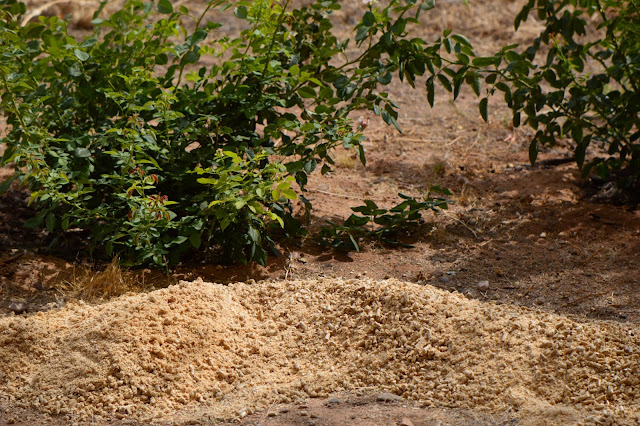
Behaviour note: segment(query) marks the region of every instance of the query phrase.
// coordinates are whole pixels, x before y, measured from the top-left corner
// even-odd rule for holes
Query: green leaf
[[[450,82],[448,78],[442,74],[437,74],[437,77],[441,84],[448,92],[452,92],[452,87]]]
[[[572,129],[571,132],[572,139],[578,144],[582,143],[583,135],[583,128],[579,125],[576,124]]]
[[[91,157],[91,152],[86,148],[76,148],[74,151],[74,155],[78,158],[86,158]]]
[[[360,248],[358,244],[352,235],[352,234],[349,233],[348,235],[350,240],[352,244],[354,249],[358,252],[360,252]]]
[[[297,194],[294,190],[290,189],[285,189],[280,191],[283,196],[289,200],[296,200],[297,198]]]
[[[368,27],[372,27],[375,23],[376,21],[375,16],[371,11],[367,11],[363,17],[362,23],[363,21],[364,26]]]
[[[18,176],[16,175],[14,175],[9,178],[1,183],[0,184],[0,194],[7,192],[10,187],[12,182],[18,178]]]
[[[170,14],[174,12],[173,6],[170,0],[159,0],[157,5],[157,9],[160,13],[165,14]]]
[[[194,248],[199,249],[201,245],[201,237],[200,233],[192,233],[189,239],[191,244]]]
[[[247,234],[252,241],[256,242],[260,242],[261,238],[259,233],[255,228],[251,227],[248,228]]]
[[[298,94],[303,98],[315,98],[317,95],[315,91],[312,87],[308,86],[304,86],[299,89],[298,90]]]
[[[482,117],[485,122],[488,122],[488,98],[482,98],[479,104],[479,110]]]
[[[497,57],[494,56],[490,57],[477,57],[472,60],[472,64],[477,67],[485,67],[493,65],[496,63],[496,58]]]
[[[470,75],[470,78],[469,78],[471,86],[474,92],[477,96],[480,96],[481,88],[481,81],[480,76],[476,74],[477,75]]]
[[[79,60],[83,62],[89,59],[90,55],[87,53],[78,49],[74,49],[74,54]]]
[[[242,5],[234,9],[234,13],[237,18],[242,19],[247,19],[248,13],[246,6]]]
[[[423,2],[422,2],[420,6],[420,9],[424,11],[430,10],[434,8],[435,8],[435,0],[428,0]]]
[[[367,38],[370,28],[365,26],[363,26],[358,29],[358,30],[355,37],[355,40],[358,41],[365,40],[363,39]]]
[[[426,82],[427,98],[428,102],[432,108],[434,106],[435,90],[433,77],[429,77]]]
[[[535,164],[538,154],[539,151],[538,146],[538,142],[536,139],[532,140],[529,146],[529,158],[531,165]]]
[[[53,213],[49,213],[46,218],[46,226],[49,231],[49,232],[53,232],[55,229],[56,222],[56,218],[54,214]]]
[[[387,74],[377,76],[377,80],[378,82],[383,85],[387,85],[391,83],[392,79],[392,74],[389,72],[385,73]]]
[[[587,148],[590,142],[586,141],[586,143],[580,143],[576,146],[575,150],[575,154],[576,162],[579,168],[582,169],[584,164],[586,153]]]

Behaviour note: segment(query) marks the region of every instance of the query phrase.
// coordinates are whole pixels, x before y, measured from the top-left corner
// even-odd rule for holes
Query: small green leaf
[[[49,213],[46,218],[46,226],[49,231],[52,232],[55,230],[56,220],[56,218],[54,214],[53,213]]]
[[[316,97],[316,93],[314,89],[312,87],[308,86],[304,86],[299,89],[298,90],[298,94],[303,98],[314,98]]]
[[[363,39],[367,38],[370,28],[365,26],[363,26],[358,29],[358,30],[355,37],[355,40],[358,41],[365,40]]]
[[[74,54],[79,60],[83,62],[87,60],[90,56],[89,54],[83,51],[78,49],[74,49]]]
[[[441,74],[437,74],[437,77],[441,84],[448,92],[452,92],[452,88],[451,84],[449,80],[445,75]]]
[[[160,13],[165,14],[170,14],[174,12],[173,6],[170,0],[159,0],[157,5],[157,9]]]
[[[363,21],[364,26],[369,27],[373,26],[375,23],[375,16],[371,11],[367,11],[363,17],[362,23]]]
[[[435,0],[428,0],[421,3],[420,8],[421,9],[425,11],[435,8]]]
[[[18,175],[14,175],[12,176],[0,184],[0,194],[2,194],[6,192],[10,187],[12,182],[17,179]]]
[[[536,139],[532,140],[529,146],[529,158],[531,165],[535,164],[538,154],[539,151],[538,146],[538,142]]]
[[[260,242],[261,239],[260,236],[259,232],[254,228],[253,227],[249,227],[247,234],[252,241],[256,242]]]
[[[433,107],[434,106],[435,90],[433,77],[431,77],[427,79],[426,84],[427,95],[427,99],[431,107]]]
[[[588,141],[585,143],[580,143],[576,146],[575,151],[575,158],[579,168],[582,169],[584,164],[586,153],[587,148],[589,144]]]
[[[246,6],[241,5],[234,9],[234,13],[237,18],[242,19],[246,19],[248,15],[248,11],[246,7]]]
[[[477,57],[472,60],[472,64],[477,67],[485,67],[493,65],[496,63],[496,57]]]
[[[86,148],[76,148],[74,151],[74,155],[78,158],[86,158],[91,157],[91,152]]]
[[[199,249],[201,245],[201,237],[200,233],[192,233],[189,239],[191,243],[191,244],[194,248]]]
[[[353,246],[353,248],[357,251],[355,252],[360,252],[360,248],[353,236],[349,233],[349,238]]]
[[[479,110],[482,117],[485,122],[488,122],[488,98],[482,98],[479,104]]]
[[[475,75],[470,78],[470,80],[471,86],[474,92],[477,96],[480,96],[481,88],[481,80],[479,75]]]
[[[387,85],[391,83],[392,79],[392,74],[389,72],[386,73],[386,74],[378,76],[377,79],[378,82],[383,85]]]
[[[296,200],[297,198],[297,194],[294,190],[290,189],[283,189],[285,190],[281,190],[281,194],[286,198],[289,200]]]

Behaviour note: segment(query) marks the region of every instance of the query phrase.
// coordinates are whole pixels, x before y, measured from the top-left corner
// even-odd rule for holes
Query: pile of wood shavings
[[[640,344],[637,327],[602,323],[582,323],[560,316],[477,301],[431,287],[391,280],[384,281],[324,279],[311,281],[271,281],[225,285],[195,281],[144,294],[128,295],[95,307],[78,302],[61,309],[26,317],[8,317],[0,320],[0,397],[18,406],[33,407],[45,413],[73,415],[77,419],[102,419],[125,418],[144,420],[170,418],[172,413],[190,407],[219,418],[232,418],[240,412],[250,413],[273,404],[308,397],[324,397],[335,391],[372,387],[390,392],[426,405],[468,408],[498,413],[508,410],[536,411],[561,406],[604,421],[633,422],[640,416]]]

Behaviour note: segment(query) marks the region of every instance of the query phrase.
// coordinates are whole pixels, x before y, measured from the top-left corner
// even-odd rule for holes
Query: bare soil
[[[150,271],[133,271],[135,293],[97,302],[78,296],[79,277],[86,277],[88,267],[76,259],[83,235],[70,236],[55,253],[48,250],[49,238],[44,230],[25,230],[20,223],[31,214],[24,191],[15,190],[0,198],[0,315],[0,417],[0,424],[56,424],[74,422],[210,423],[235,421],[247,424],[382,424],[571,424],[584,423],[637,424],[640,410],[638,374],[640,307],[640,211],[637,205],[616,203],[619,199],[590,179],[582,179],[569,157],[569,141],[540,154],[541,164],[532,168],[526,160],[530,131],[511,127],[509,112],[499,99],[492,99],[489,125],[480,120],[475,96],[464,92],[454,105],[443,92],[437,96],[435,108],[429,109],[423,92],[394,84],[390,90],[401,106],[401,134],[370,117],[365,168],[347,151],[337,153],[338,166],[329,176],[312,176],[308,196],[314,204],[310,227],[317,230],[327,219],[341,221],[366,197],[388,207],[397,202],[397,192],[416,195],[437,183],[454,191],[449,211],[425,216],[426,223],[402,239],[410,248],[396,248],[365,241],[361,253],[332,252],[310,240],[280,242],[283,256],[269,260],[268,267],[185,263],[169,277]],[[467,35],[480,50],[487,53],[508,42],[529,42],[540,28],[532,21],[513,37],[512,22],[522,1],[490,0],[466,7],[459,2],[440,2],[418,35],[432,40],[446,26]],[[338,20],[351,25],[362,12],[358,1],[347,5]],[[11,172],[0,169],[0,180]]]

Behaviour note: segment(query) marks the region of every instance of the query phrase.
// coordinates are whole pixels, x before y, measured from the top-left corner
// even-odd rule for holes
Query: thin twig
[[[326,191],[315,189],[309,189],[306,191],[313,193],[319,193],[332,196],[350,199],[362,200],[363,198],[364,197],[353,196],[342,194],[334,193]],[[374,199],[366,198],[372,201],[380,202],[384,202],[387,200],[378,199]]]
[[[5,265],[10,263],[18,259],[24,255],[26,253],[22,252],[17,254],[16,254],[4,260],[0,259],[0,265]]]
[[[531,290],[532,290],[535,284],[534,282],[525,292],[521,297],[526,297]]]
[[[594,253],[587,258],[583,260],[582,261],[583,264],[585,264],[588,262],[602,251],[602,247],[598,249],[594,252]]]
[[[478,237],[477,233],[465,223],[465,222],[458,218],[454,216],[449,214],[446,210],[440,210],[440,212],[444,214],[446,216],[458,222],[471,232],[473,233],[474,237]]]

